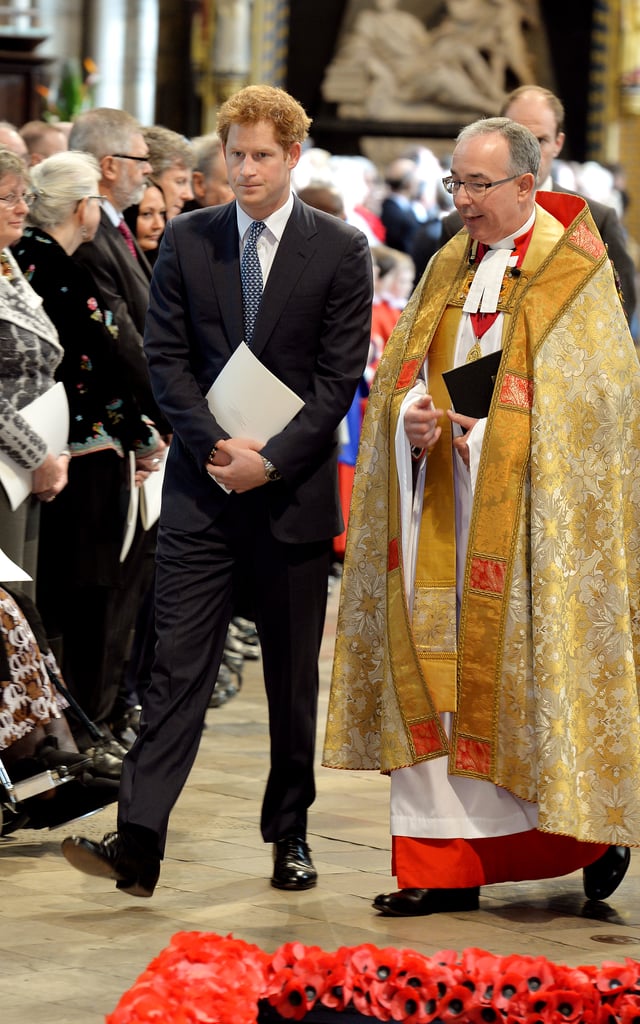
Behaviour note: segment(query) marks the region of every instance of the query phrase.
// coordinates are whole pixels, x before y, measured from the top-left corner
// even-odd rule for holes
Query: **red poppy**
[[[608,962],[604,962],[596,972],[593,981],[597,989],[604,994],[614,994],[621,989],[626,990],[640,987],[639,979],[640,967],[636,962],[627,959],[624,965]]]
[[[407,986],[396,991],[390,1007],[390,1019],[405,1022],[405,1024],[423,1024],[430,1019],[426,1014],[425,1005],[419,998],[417,993],[414,988]]]
[[[623,993],[615,1003],[615,1020],[621,1024],[638,1024],[640,1021],[640,998],[637,994]],[[609,1013],[613,1011],[613,1007],[608,1007]]]
[[[341,948],[332,953],[296,942],[288,943],[271,955],[241,940],[209,933],[185,932],[174,935],[168,947],[154,959],[107,1019],[105,1024],[191,1024],[206,1020],[220,1024],[256,1024],[259,1004],[265,1000],[285,1019],[302,1020],[318,1004],[337,1011],[358,1012],[376,1020],[428,1024],[437,1019],[446,1024],[640,1024],[640,963],[627,959],[624,964],[606,962],[601,965],[574,968],[554,964],[542,957],[497,957],[483,950],[443,951],[429,958],[411,950],[380,949],[370,944]]]

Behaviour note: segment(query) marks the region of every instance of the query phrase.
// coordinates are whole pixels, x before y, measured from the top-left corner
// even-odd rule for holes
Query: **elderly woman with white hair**
[[[42,297],[44,309],[55,325],[65,354],[56,375],[64,384],[70,408],[69,484],[58,500],[47,506],[41,525],[37,603],[67,685],[90,719],[105,728],[112,710],[126,650],[117,646],[115,639],[129,633],[122,616],[135,617],[136,603],[124,586],[131,587],[130,574],[123,572],[119,559],[124,535],[128,480],[128,453],[134,451],[140,471],[156,469],[164,442],[139,410],[118,355],[118,331],[89,271],[71,257],[79,246],[93,237],[100,221],[99,166],[91,155],[71,151],[51,156],[32,169],[33,194],[27,228],[15,248],[15,257],[31,286]]]
[[[67,476],[67,457],[49,453],[46,439],[34,428],[26,412],[28,406],[47,392],[55,382],[54,373],[63,355],[55,328],[43,309],[41,301],[21,274],[10,248],[22,235],[31,197],[31,185],[28,171],[22,159],[12,152],[0,149],[0,452],[31,473],[31,495],[16,506],[0,486],[0,548],[33,579],[36,573],[40,502],[52,501],[65,485]],[[33,596],[34,584],[19,583],[18,587]]]

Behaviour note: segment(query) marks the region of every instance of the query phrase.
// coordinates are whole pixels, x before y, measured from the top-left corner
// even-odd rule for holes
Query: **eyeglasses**
[[[469,197],[476,198],[482,198],[486,194],[487,190],[520,177],[520,175],[512,175],[512,176],[492,182],[486,183],[473,181],[467,182],[456,179],[450,176],[442,179],[443,186],[447,192],[452,195],[457,195],[461,187],[464,187]]]
[[[5,197],[0,196],[0,202],[4,203],[7,209],[14,209],[21,202],[29,206],[33,203],[35,197],[34,193],[24,193],[20,194],[10,193]]]
[[[143,163],[149,163],[149,156],[138,156],[127,154],[123,154],[115,153],[110,156],[120,159],[125,159]]]
[[[108,197],[104,195],[89,195],[84,198],[91,199],[95,199],[98,203],[101,208],[105,205],[104,204]]]

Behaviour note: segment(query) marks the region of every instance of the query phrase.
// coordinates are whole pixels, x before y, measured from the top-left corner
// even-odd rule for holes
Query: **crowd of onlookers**
[[[20,127],[0,122],[0,451],[31,477],[31,493],[16,505],[0,487],[0,550],[10,561],[0,577],[0,662],[0,760],[15,776],[64,764],[75,765],[84,785],[76,810],[115,798],[122,759],[134,741],[154,647],[154,516],[144,517],[145,496],[161,467],[172,432],[152,396],[142,344],[149,284],[167,220],[194,209],[231,201],[222,146],[214,133],[190,140],[162,126],[143,127],[125,111],[98,109],[84,112],[70,125],[33,121]],[[364,157],[340,156],[309,146],[292,175],[294,190],[306,203],[360,227],[370,242],[375,285],[369,361],[341,437],[339,480],[346,521],[362,411],[383,348],[428,261],[448,236],[444,225],[453,215],[452,200],[440,182],[450,168],[423,145],[401,151],[382,169]],[[612,208],[614,221],[623,223],[628,201],[622,169],[555,161],[552,174],[558,185]],[[239,603],[227,637],[226,653],[210,706],[219,707],[239,691],[245,659],[259,656],[250,608]],[[56,381],[63,385],[69,412],[69,434],[59,456],[50,452],[47,432],[31,414],[41,399],[50,400]],[[633,266],[630,285],[624,286],[627,315],[635,329]],[[40,801],[31,811],[32,824],[51,823]],[[344,552],[344,533],[334,544],[336,575]],[[140,511],[133,515],[130,494],[141,490]],[[62,414],[52,405],[46,415],[54,420]],[[72,815],[66,805],[56,816]],[[16,814],[15,828],[27,820]]]

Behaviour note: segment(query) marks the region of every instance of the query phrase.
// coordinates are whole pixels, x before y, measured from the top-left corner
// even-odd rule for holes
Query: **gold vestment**
[[[371,391],[362,432],[350,516],[323,764],[331,767],[390,770],[447,755],[450,773],[488,780],[539,806],[539,829],[587,841],[640,845],[640,722],[638,688],[640,648],[640,366],[616,291],[610,263],[585,202],[574,196],[538,192],[536,225],[520,274],[506,280],[499,308],[504,312],[503,353],[487,423],[472,511],[459,629],[456,625],[452,452],[448,424],[427,463],[426,508],[422,521],[415,607],[411,622],[404,594],[401,525],[393,443],[399,407],[429,352],[429,389],[438,408],[449,405],[440,377],[451,337],[468,285],[470,240],[463,230],[433,258],[387,345]],[[440,724],[440,711],[456,708],[450,743]]]

